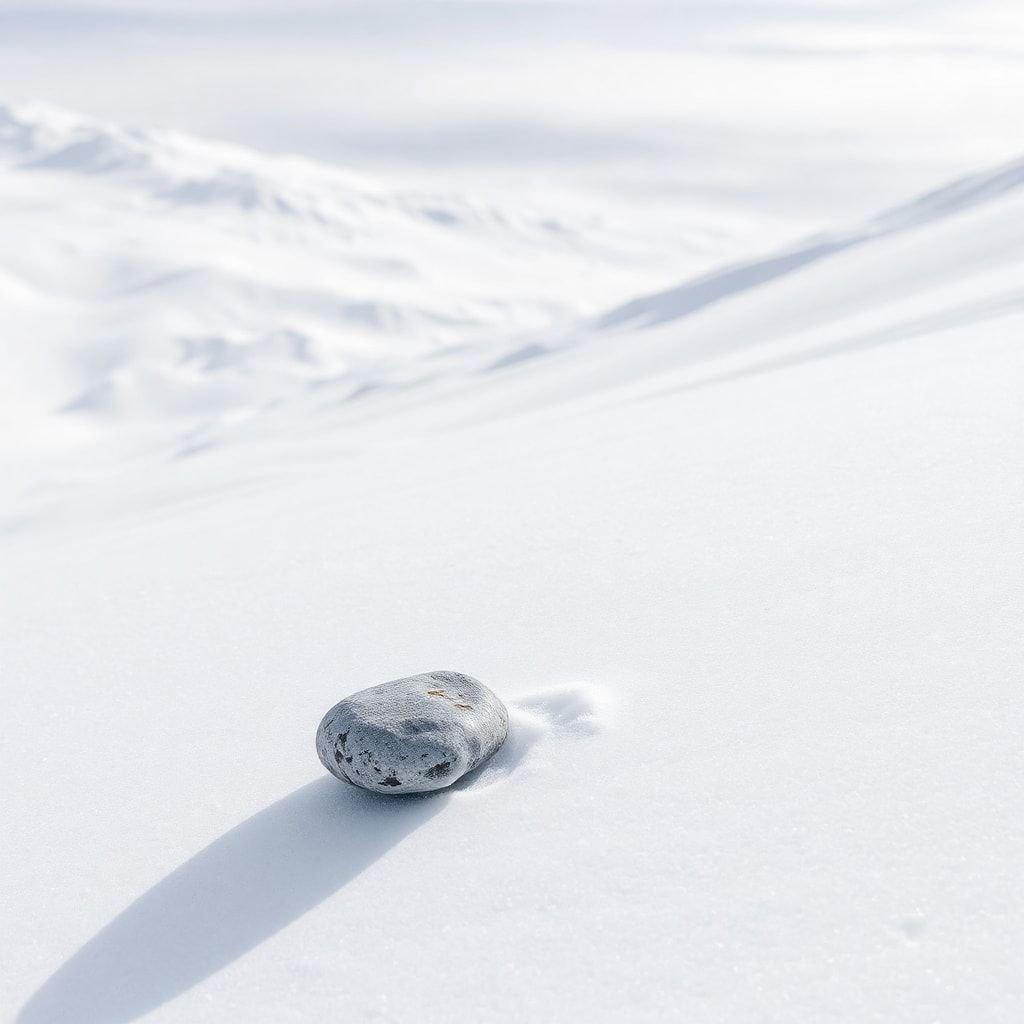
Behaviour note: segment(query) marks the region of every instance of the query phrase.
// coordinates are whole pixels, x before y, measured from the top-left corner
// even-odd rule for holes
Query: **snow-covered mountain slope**
[[[0,296],[5,306],[4,359],[15,363],[0,396],[8,426],[30,415],[34,442],[69,439],[108,427],[154,430],[157,436],[214,429],[314,388],[339,399],[410,372],[410,359],[565,320],[606,305],[611,294],[626,297],[653,274],[663,278],[675,262],[708,258],[714,251],[693,238],[669,252],[610,224],[600,210],[552,211],[370,182],[352,173],[297,158],[276,158],[170,133],[123,129],[40,104],[0,107]]]
[[[108,472],[86,473],[84,460],[47,463],[2,522],[0,610],[6,741],[0,749],[4,959],[0,1005],[17,1024],[319,1020],[623,1022],[1012,1022],[1024,1016],[1021,776],[1024,723],[1021,565],[1024,200],[1017,169],[1005,168],[893,214],[585,319],[442,357],[434,381],[281,402],[175,459],[158,443]],[[476,674],[510,702],[512,740],[482,776],[425,801],[376,799],[323,778],[312,744],[320,714],[345,693],[384,679],[444,666]],[[25,326],[53,314],[30,274],[32,240],[6,250],[0,296]],[[147,168],[96,185],[147,217],[164,203]],[[58,420],[138,429],[127,406],[94,404]],[[4,178],[27,212],[43,171],[23,169]],[[60,304],[80,299],[88,260],[75,264]],[[18,346],[20,390],[29,390],[34,354]],[[229,260],[230,231],[208,259]],[[119,442],[97,431],[96,451]]]
[[[767,258],[716,271],[698,279],[655,295],[632,300],[600,317],[597,325],[601,328],[628,326],[649,326],[681,318],[712,304],[792,273],[818,261],[877,240],[930,226],[993,203],[996,217],[1002,218],[1008,211],[996,202],[1008,196],[1011,204],[1024,187],[1024,160],[1018,160],[999,168],[971,175],[927,194],[914,201],[885,212],[853,228],[810,239],[805,243]],[[952,256],[959,263],[963,254],[957,249]],[[953,230],[963,233],[972,229],[959,226]],[[1011,258],[1018,253],[1011,248]],[[1019,233],[1012,238],[1019,241]]]
[[[699,276],[669,290],[637,298],[565,329],[540,332],[499,345],[500,355],[466,360],[443,382],[399,398],[377,397],[349,410],[356,420],[381,413],[388,422],[371,428],[389,430],[403,421],[393,415],[396,401],[420,407],[419,431],[426,422],[477,421],[543,407],[560,416],[569,400],[577,407],[602,407],[652,392],[689,388],[724,377],[762,371],[849,350],[894,342],[960,326],[1011,317],[1024,307],[1024,162],[1019,161],[964,178],[856,225],[831,231],[778,251]],[[444,404],[432,400],[439,389],[446,395]]]
[[[71,452],[80,467],[84,444],[99,452],[190,454],[247,432],[265,435],[296,419],[348,420],[391,409],[396,391],[417,404],[437,392],[468,391],[494,413],[521,405],[516,369],[530,363],[530,406],[544,400],[547,386],[584,394],[641,374],[690,373],[696,364],[758,352],[766,341],[782,337],[786,346],[821,343],[820,330],[848,333],[913,329],[919,318],[972,316],[974,278],[988,274],[977,315],[1013,305],[1024,166],[1018,162],[970,177],[864,222],[686,280],[684,284],[607,309],[616,294],[712,259],[712,239],[684,239],[672,253],[586,216],[577,224],[567,216],[376,185],[348,172],[295,158],[276,158],[170,133],[123,129],[35,103],[0,109],[0,205],[10,229],[0,239],[0,293],[6,309],[2,414],[18,446],[0,446],[9,464],[29,451],[33,466],[45,448]],[[541,367],[546,356],[581,344],[587,359]],[[847,260],[848,274],[834,270],[835,260]]]
[[[425,198],[383,191],[342,171],[170,135],[122,130],[45,107],[7,113],[0,190],[26,230],[7,235],[0,256],[9,328],[5,336],[7,435],[9,521],[64,515],[70,481],[102,480],[114,472],[244,441],[265,447],[270,464],[291,464],[296,432],[305,449],[360,437],[377,441],[546,407],[557,417],[567,401],[600,407],[651,390],[691,387],[700,381],[1010,314],[1020,307],[1020,268],[1024,237],[1024,164],[1017,162],[976,174],[868,219],[588,316],[577,313],[597,301],[586,281],[596,265],[622,289],[644,263],[640,241],[618,250],[579,231],[570,246],[550,245],[549,222],[519,220],[492,210],[474,225],[463,201],[435,196],[424,220]],[[579,275],[580,289],[572,302],[548,298],[572,281],[549,271],[559,261]],[[466,290],[505,289],[501,299],[466,311]],[[351,301],[354,281],[381,300]],[[407,272],[397,273],[387,253],[404,253]],[[447,201],[452,223],[439,216]]]

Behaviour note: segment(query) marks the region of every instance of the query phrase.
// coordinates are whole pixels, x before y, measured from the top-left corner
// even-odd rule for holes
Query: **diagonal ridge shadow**
[[[80,1024],[125,1024],[188,990],[264,941],[339,890],[444,807],[446,794],[402,797],[381,797],[323,778],[302,787],[231,829],[148,890],[84,945],[35,992],[16,1017],[17,1024],[52,1024],[74,1020]]]

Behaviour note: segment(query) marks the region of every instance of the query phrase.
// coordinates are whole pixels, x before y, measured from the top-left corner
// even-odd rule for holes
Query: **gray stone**
[[[356,693],[334,706],[324,717],[317,731],[316,744],[319,758],[330,773],[361,788],[388,794],[417,793],[445,788],[483,763],[501,747],[508,733],[507,709],[492,691],[471,676],[449,671],[436,671],[384,683]]]

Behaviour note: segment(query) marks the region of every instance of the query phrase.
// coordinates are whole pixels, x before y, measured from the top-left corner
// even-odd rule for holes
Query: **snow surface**
[[[675,241],[586,194],[445,190],[161,130],[135,130],[40,103],[10,102],[0,115],[0,389],[0,664],[7,729],[0,753],[0,1012],[11,1022],[399,1021],[1016,1022],[1024,1015],[1022,560],[1024,556],[1024,162],[952,170],[923,193],[856,216],[841,202],[833,226],[799,239],[756,215],[737,227],[741,180],[718,242],[704,231]],[[323,774],[312,745],[321,714],[350,691],[438,667],[472,673],[508,703],[511,738],[484,770],[437,796],[399,801],[354,791]]]

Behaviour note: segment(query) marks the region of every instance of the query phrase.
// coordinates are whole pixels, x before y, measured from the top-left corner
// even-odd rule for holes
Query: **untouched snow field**
[[[716,210],[723,227],[676,238],[583,188],[567,203],[565,178],[531,194],[442,188],[71,113],[46,103],[13,101],[0,111],[0,430],[0,673],[7,726],[0,754],[0,1015],[14,1024],[262,1021],[873,1022],[1010,1024],[1024,1018],[1024,697],[1024,589],[1024,161],[968,162],[909,194],[803,232],[818,214],[738,215],[744,184]],[[353,790],[324,775],[312,746],[320,715],[347,693],[384,680],[444,667],[477,675],[510,705],[511,739],[486,768],[438,796],[392,800]]]

